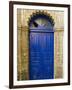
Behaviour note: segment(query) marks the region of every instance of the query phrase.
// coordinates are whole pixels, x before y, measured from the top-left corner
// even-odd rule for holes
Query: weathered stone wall
[[[57,78],[62,78],[63,76],[63,31],[56,31],[54,34],[54,77]]]
[[[18,32],[17,37],[18,35],[17,42],[18,43],[17,50],[18,50],[17,53],[18,51],[17,58],[18,62],[17,62],[18,80],[25,80],[29,79],[28,73],[29,69],[28,66],[29,68],[29,63],[28,59],[29,61],[28,48],[29,50],[28,45],[28,29],[29,31],[28,26],[28,22],[32,14],[37,12],[40,10],[30,10],[18,9],[17,12],[17,26],[18,30],[17,30]],[[64,23],[64,12],[60,11],[51,11],[46,10],[42,11],[45,12],[51,15],[54,20],[55,24],[54,29],[55,30],[54,35],[54,77],[57,78],[62,78],[63,76],[63,39]]]

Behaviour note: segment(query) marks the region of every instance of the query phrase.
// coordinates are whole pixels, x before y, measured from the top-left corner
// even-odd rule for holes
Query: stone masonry
[[[25,9],[27,10],[21,9],[17,9],[17,46],[18,44],[17,49],[17,76],[18,74],[17,79],[20,80],[28,80],[29,78],[29,54],[28,52],[29,48],[28,44],[29,46],[28,42],[29,44],[28,39],[29,37],[28,36],[29,28],[28,23],[30,18],[34,13],[39,12],[39,10],[29,10]],[[62,78],[63,76],[63,40],[64,24],[64,12],[62,11],[56,11],[52,10],[54,11],[50,10],[52,11],[48,10],[50,11],[46,10],[40,10],[43,12],[45,12],[51,15],[54,20],[55,23],[54,28],[55,32],[54,33],[54,76],[55,80],[57,78]]]

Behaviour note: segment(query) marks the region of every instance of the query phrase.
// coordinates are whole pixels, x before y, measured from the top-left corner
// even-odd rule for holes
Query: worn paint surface
[[[31,32],[30,35],[30,59],[29,64],[30,62],[30,68],[29,66],[30,70],[29,68],[30,72],[30,77],[31,81],[33,79],[53,79],[54,77],[54,33],[37,33]]]

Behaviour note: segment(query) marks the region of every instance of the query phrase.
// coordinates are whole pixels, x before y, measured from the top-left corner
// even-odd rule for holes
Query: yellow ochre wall
[[[17,46],[18,44],[17,49],[17,76],[18,74],[17,79],[20,80],[28,80],[29,78],[29,63],[28,59],[29,61],[28,50],[29,49],[28,47],[29,43],[28,45],[28,29],[29,31],[28,26],[28,22],[30,18],[33,14],[34,13],[39,12],[39,10],[29,10],[30,9],[26,10],[28,9],[24,10],[26,9],[17,9]],[[62,78],[63,76],[63,40],[64,24],[64,12],[62,11],[58,11],[50,10],[52,11],[48,10],[40,10],[41,11],[51,15],[54,20],[55,23],[54,28],[55,32],[54,33],[54,78]]]

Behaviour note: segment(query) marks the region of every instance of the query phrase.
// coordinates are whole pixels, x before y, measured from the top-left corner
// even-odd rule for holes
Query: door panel
[[[54,33],[53,32],[51,33],[52,32],[42,33],[34,32],[30,32],[30,58],[29,62],[30,80],[43,79],[53,79],[54,77]]]

